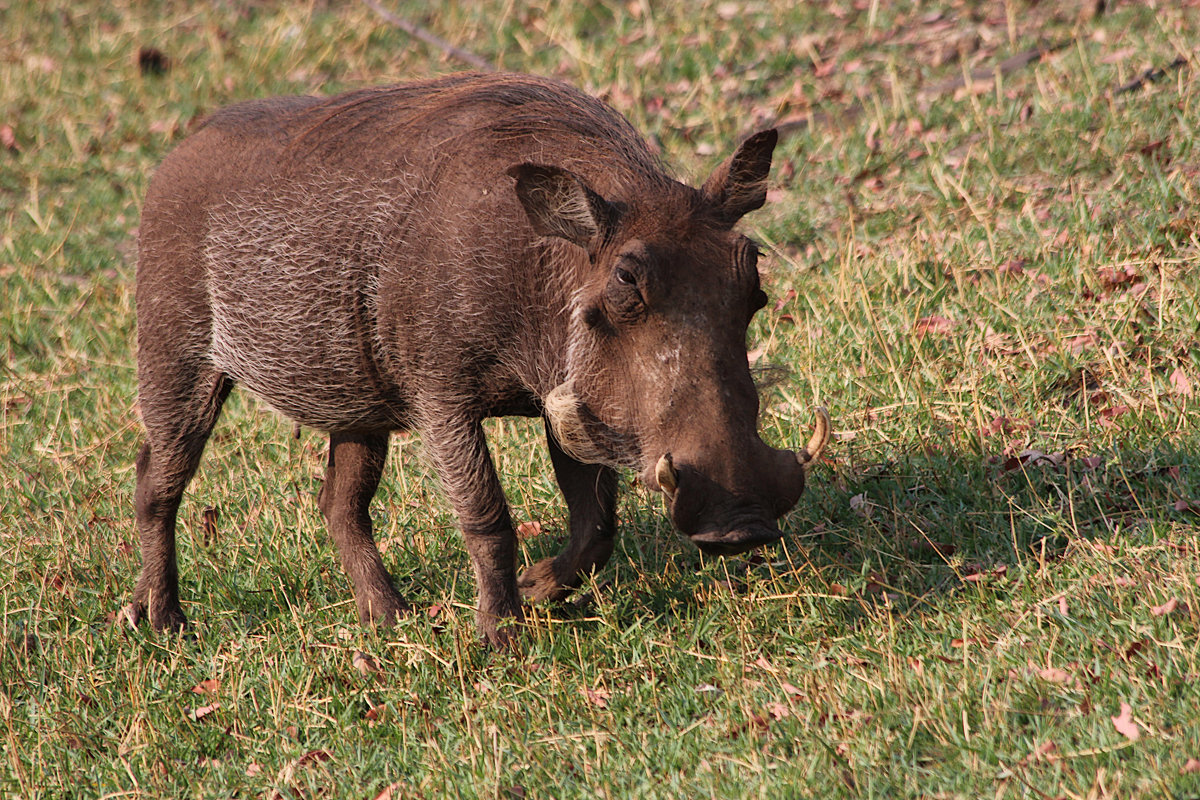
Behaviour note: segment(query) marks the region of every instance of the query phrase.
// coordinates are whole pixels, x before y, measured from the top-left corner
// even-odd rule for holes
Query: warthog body
[[[733,553],[780,537],[773,521],[793,506],[804,487],[803,465],[825,442],[821,431],[800,455],[767,447],[756,434],[758,401],[745,356],[747,323],[766,299],[759,287],[755,246],[731,228],[743,214],[763,204],[775,132],[755,134],[698,190],[670,179],[629,123],[605,105],[557,82],[524,76],[459,75],[429,82],[358,91],[327,99],[296,97],[247,102],[219,111],[165,160],[150,185],[141,225],[137,291],[140,405],[148,439],[137,461],[136,511],[144,566],[126,615],[134,625],[145,615],[156,629],[181,628],[174,535],[177,509],[227,395],[239,383],[296,423],[330,433],[328,467],[319,500],[364,621],[389,621],[409,608],[389,578],[374,543],[368,507],[383,470],[391,430],[418,429],[460,522],[479,585],[478,623],[492,644],[508,643],[513,631],[501,621],[522,618],[521,599],[561,598],[612,554],[617,466],[639,469],[647,485],[665,491],[674,523],[704,549]],[[480,425],[496,415],[546,416],[552,464],[570,511],[570,541],[563,553],[516,574],[515,530]]]

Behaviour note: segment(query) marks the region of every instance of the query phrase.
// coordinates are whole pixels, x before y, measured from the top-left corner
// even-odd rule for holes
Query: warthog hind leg
[[[147,432],[147,441],[137,457],[135,502],[142,566],[132,599],[123,612],[125,620],[134,627],[148,616],[151,627],[158,631],[179,631],[186,626],[187,620],[179,602],[176,548],[176,518],[184,490],[198,466],[207,440],[233,384],[232,380],[207,366],[184,362],[177,367],[172,382],[143,383],[138,401]]]
[[[613,550],[615,534],[616,471],[609,467],[579,462],[564,452],[547,425],[547,440],[557,481],[567,502],[570,518],[570,537],[566,548],[557,556],[543,559],[527,568],[517,581],[524,599],[532,601],[561,601],[582,583],[583,577],[607,563]]]

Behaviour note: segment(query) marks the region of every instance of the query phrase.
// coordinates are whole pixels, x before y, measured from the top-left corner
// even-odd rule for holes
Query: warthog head
[[[697,190],[674,182],[651,193],[653,200],[605,198],[572,171],[524,163],[512,169],[518,195],[537,234],[568,240],[586,251],[588,259],[570,302],[566,379],[543,399],[547,419],[563,449],[580,461],[625,466],[639,470],[644,483],[665,493],[674,525],[707,553],[737,553],[781,538],[775,520],[794,506],[804,488],[805,469],[828,441],[828,418],[819,410],[817,429],[807,447],[799,453],[771,448],[757,435],[759,400],[747,361],[746,338],[751,317],[768,302],[759,282],[756,245],[732,228],[745,213],[763,206],[776,133],[772,130],[753,135]]]

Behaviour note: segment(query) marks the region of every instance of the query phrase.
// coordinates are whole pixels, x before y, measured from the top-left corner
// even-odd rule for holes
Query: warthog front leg
[[[531,601],[560,601],[580,585],[584,576],[607,563],[614,548],[617,483],[616,472],[610,467],[583,463],[565,454],[547,424],[547,440],[557,481],[567,503],[570,517],[570,537],[566,548],[557,556],[544,559],[527,568],[520,576],[518,584],[524,597]]]
[[[434,460],[447,495],[457,515],[476,576],[478,591],[477,623],[479,630],[492,646],[504,648],[514,647],[517,635],[516,624],[523,622],[524,618],[516,582],[516,535],[512,524],[507,502],[488,450],[482,426],[456,409],[439,409],[440,413],[427,409],[423,438],[428,453]]]
[[[386,460],[389,436],[386,432],[375,434],[331,434],[326,476],[317,501],[337,546],[342,566],[352,583],[360,620],[365,625],[372,623],[390,624],[409,609],[409,605],[396,590],[384,565],[373,537],[369,505],[378,487]]]

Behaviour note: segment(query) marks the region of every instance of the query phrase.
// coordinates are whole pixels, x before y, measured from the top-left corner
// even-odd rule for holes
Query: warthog
[[[148,439],[137,459],[136,513],[143,567],[125,618],[135,626],[145,615],[156,630],[186,626],[178,595],[175,531],[179,503],[230,389],[239,383],[297,424],[329,432],[328,465],[318,504],[336,543],[363,622],[390,622],[410,608],[389,578],[373,538],[369,507],[384,468],[390,431],[417,429],[457,515],[478,581],[478,628],[493,645],[509,645],[526,599],[561,599],[610,557],[614,545],[617,466],[637,469],[644,484],[665,494],[673,523],[704,551],[733,554],[780,538],[775,520],[794,506],[804,486],[805,467],[829,439],[823,410],[811,443],[798,453],[769,448],[757,434],[758,399],[746,357],[747,324],[767,299],[759,284],[756,245],[731,229],[744,214],[763,205],[776,132],[752,135],[698,190],[673,180],[627,120],[606,105],[558,82],[529,76],[461,74],[431,81],[351,92],[331,98],[287,97],[241,103],[215,113],[165,160],[151,181],[141,223],[136,295],[140,408]],[[515,532],[480,422],[498,415],[543,416],[554,473],[570,510],[570,540],[563,552],[517,573]]]

